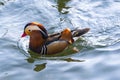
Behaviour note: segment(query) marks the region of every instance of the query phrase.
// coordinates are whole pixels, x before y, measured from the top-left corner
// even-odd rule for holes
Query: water
[[[24,0],[1,0],[0,3],[0,59],[0,80],[120,80],[120,75],[119,77],[120,69],[120,63],[119,59],[120,57],[120,1],[118,0],[28,0],[30,1]],[[62,53],[66,54],[64,55],[58,56],[44,57],[36,58],[38,57],[28,57],[27,53],[22,50],[18,47],[18,43],[23,30],[25,24],[32,21],[36,21],[41,23],[45,26],[49,33],[56,32],[58,32],[63,29],[67,27],[68,27],[72,29],[79,27],[79,28],[83,28],[87,27],[91,28],[90,32],[84,35],[84,37],[80,39],[75,43],[69,47],[69,49]],[[79,50],[79,52],[71,52],[73,47],[77,47]]]

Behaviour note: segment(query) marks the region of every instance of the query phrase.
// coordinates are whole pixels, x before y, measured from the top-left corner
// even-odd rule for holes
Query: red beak
[[[21,37],[24,37],[28,35],[24,32]]]

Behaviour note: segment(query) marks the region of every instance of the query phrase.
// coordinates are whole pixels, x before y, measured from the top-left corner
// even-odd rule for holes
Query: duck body
[[[26,35],[30,36],[29,47],[29,49],[36,53],[43,55],[47,55],[45,54],[49,55],[59,53],[61,52],[67,47],[74,42],[74,38],[73,40],[74,37],[78,37],[88,32],[89,30],[89,28],[81,29],[70,30],[69,28],[64,29],[61,33],[48,34],[47,31],[43,25],[36,22],[33,22],[29,23],[25,26],[24,31],[24,32],[21,37],[25,37]]]

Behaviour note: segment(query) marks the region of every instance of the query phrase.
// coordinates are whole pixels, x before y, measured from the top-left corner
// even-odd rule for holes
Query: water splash
[[[29,44],[29,37],[28,36],[26,37],[20,38],[18,41],[17,45],[19,49],[26,57],[30,57],[29,52],[28,54]]]

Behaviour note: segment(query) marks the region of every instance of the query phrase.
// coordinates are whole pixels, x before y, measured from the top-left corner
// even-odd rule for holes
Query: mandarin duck
[[[59,33],[49,34],[48,35],[47,31],[43,25],[39,23],[35,22],[31,22],[31,23],[26,24],[24,28],[24,31],[21,37],[30,36],[29,45],[29,49],[34,52],[43,55],[47,54],[47,55],[59,53],[61,52],[67,47],[74,42],[74,37],[78,37],[86,33],[91,29],[89,28],[79,29],[71,30],[68,28],[65,29]]]

